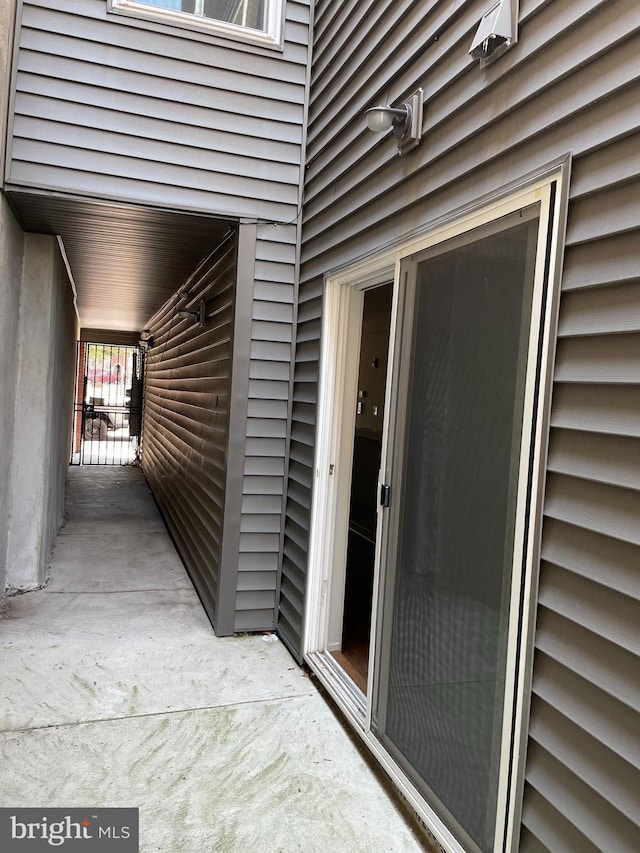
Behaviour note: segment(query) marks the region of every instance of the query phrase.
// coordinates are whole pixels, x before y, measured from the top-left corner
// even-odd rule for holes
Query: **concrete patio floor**
[[[167,853],[259,853],[263,851],[355,853],[425,850],[424,842],[322,696],[278,640],[256,636],[216,638],[163,525],[140,470],[131,467],[70,469],[66,520],[53,551],[49,582],[44,589],[9,598],[0,623],[0,670],[4,687],[0,699],[0,806],[25,807],[135,806],[140,808],[140,850]]]

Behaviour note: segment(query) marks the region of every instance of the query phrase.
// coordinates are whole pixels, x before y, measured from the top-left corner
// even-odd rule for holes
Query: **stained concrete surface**
[[[0,698],[0,806],[136,806],[140,808],[140,850],[167,853],[257,853],[276,851],[376,853],[425,850],[419,837],[322,696],[277,639],[259,636],[216,638],[168,536],[138,468],[71,468],[66,521],[54,549],[47,588],[11,598],[0,624],[0,669],[4,689]]]

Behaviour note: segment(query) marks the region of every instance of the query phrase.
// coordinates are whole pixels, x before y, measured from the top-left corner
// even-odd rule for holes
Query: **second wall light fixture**
[[[391,129],[396,140],[399,153],[402,154],[418,145],[422,137],[423,105],[423,89],[419,88],[409,99],[398,106],[394,107],[387,105],[374,107],[367,110],[365,114],[368,128],[375,132],[385,132]]]
[[[206,322],[206,304],[204,300],[201,300],[196,306],[195,310],[185,309],[178,310],[177,314],[181,317],[185,317],[194,316],[197,320],[200,327],[204,326]]]

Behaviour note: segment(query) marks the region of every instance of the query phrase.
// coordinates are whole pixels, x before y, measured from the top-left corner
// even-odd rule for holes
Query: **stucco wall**
[[[53,261],[50,321],[50,334],[46,405],[48,412],[45,449],[45,472],[46,484],[41,547],[46,560],[63,519],[66,479],[66,475],[70,457],[74,394],[77,329],[77,319],[73,302],[73,294],[62,257],[56,248]]]
[[[18,336],[19,298],[21,277],[24,236],[9,208],[5,198],[0,195],[0,598],[3,594],[6,584],[6,565],[10,491],[8,486],[12,459]]]
[[[75,335],[75,315],[71,289],[55,237],[27,233],[24,237],[24,258],[20,288],[19,320],[17,324],[17,341],[12,363],[13,371],[7,378],[7,396],[13,400],[14,423],[7,492],[9,526],[6,553],[6,586],[20,590],[35,588],[44,582],[49,551],[62,520],[65,476],[69,458]]]

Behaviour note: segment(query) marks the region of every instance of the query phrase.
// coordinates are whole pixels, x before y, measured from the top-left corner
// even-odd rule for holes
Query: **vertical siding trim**
[[[4,117],[4,126],[0,120],[0,157],[2,157],[2,172],[5,184],[8,181],[12,159],[13,150],[15,115],[15,104],[17,91],[18,59],[23,9],[23,0],[18,0],[13,4],[9,3],[9,12],[8,31],[11,35],[7,40],[7,48],[11,52],[7,66],[10,70],[5,83],[5,88],[0,94],[7,99],[7,105]]]
[[[295,252],[291,355],[287,408],[285,465],[284,469],[280,537],[278,556],[278,567],[276,583],[274,623],[275,631],[298,663],[302,665],[304,660],[302,646],[295,648],[284,634],[278,630],[287,516],[287,506],[289,487],[289,472],[291,461],[290,451],[293,420],[294,394],[296,362],[302,244],[302,229],[305,188],[305,166],[307,158],[309,114],[311,98],[311,82],[316,18],[315,14],[316,0],[310,0],[309,29],[301,148],[300,175],[298,198],[298,215],[296,225],[296,243]],[[304,613],[301,633],[304,635]]]
[[[219,591],[217,605],[216,633],[219,637],[234,634],[235,608],[238,574],[247,424],[253,303],[257,229],[255,224],[240,224],[238,232],[235,301],[233,328],[232,361],[229,406],[228,446]]]
[[[530,496],[536,502],[537,510],[533,525],[536,532],[532,560],[533,571],[528,601],[524,603],[523,614],[526,632],[519,631],[523,650],[516,689],[521,697],[521,703],[514,727],[513,748],[518,756],[506,823],[506,849],[516,852],[519,848],[528,750],[537,621],[544,511],[552,404],[559,318],[559,309],[563,276],[571,174],[573,162],[572,154],[569,153],[550,168],[558,172],[559,179],[556,184],[557,200],[552,205],[552,215],[558,218],[557,226],[551,219],[549,224],[546,266],[546,273],[548,285],[547,298],[554,300],[548,309],[549,327],[546,331],[548,352],[544,360],[547,369],[539,376],[538,389],[547,389],[540,403],[542,407],[539,447],[538,474],[535,493]]]

